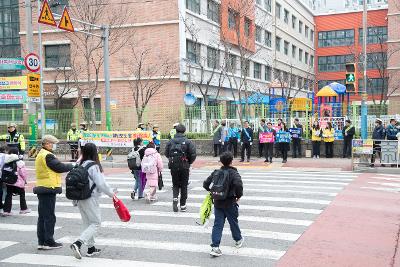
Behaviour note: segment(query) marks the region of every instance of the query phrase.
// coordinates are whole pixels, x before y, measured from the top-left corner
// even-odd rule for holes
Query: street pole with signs
[[[364,70],[363,77],[363,87],[364,89],[362,93],[361,108],[361,138],[363,139],[367,139],[368,135],[367,128],[367,117],[368,113],[367,102],[368,97],[367,90],[367,31],[367,1],[365,0],[363,2],[363,55],[364,53],[363,62],[363,72]]]

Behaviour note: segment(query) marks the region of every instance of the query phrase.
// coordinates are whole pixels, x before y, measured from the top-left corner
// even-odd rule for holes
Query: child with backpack
[[[2,216],[4,217],[13,215],[11,214],[12,207],[12,200],[13,194],[18,194],[20,197],[20,214],[26,214],[31,212],[27,207],[25,196],[25,187],[27,179],[27,172],[25,167],[25,163],[21,160],[18,155],[19,151],[17,147],[10,147],[8,150],[8,155],[5,156],[5,160],[2,169],[2,173],[1,180],[6,184],[7,192],[5,199]]]
[[[151,142],[147,146],[144,157],[141,164],[142,172],[146,174],[147,183],[150,189],[146,197],[147,201],[151,202],[157,200],[156,193],[160,173],[162,172],[163,166],[161,155],[157,152],[155,144]]]
[[[212,233],[212,242],[210,255],[217,258],[223,254],[219,248],[226,217],[228,220],[233,238],[235,242],[235,247],[239,248],[243,246],[243,240],[239,226],[238,220],[239,212],[239,207],[238,202],[243,194],[243,186],[241,177],[236,168],[232,167],[233,155],[229,152],[225,152],[220,157],[220,161],[223,165],[220,170],[216,170],[204,181],[203,186],[207,191],[209,191],[214,201],[214,214],[215,218]]]
[[[144,186],[143,186],[142,182],[142,178],[144,175],[141,170],[141,162],[143,159],[146,148],[142,144],[143,140],[140,138],[136,138],[133,142],[134,146],[132,150],[128,155],[128,166],[134,176],[135,179],[135,183],[133,191],[131,194],[131,199],[134,200],[135,198],[136,193],[138,192],[138,199],[140,199],[144,198],[143,193]]]
[[[108,185],[105,180],[102,167],[99,160],[96,144],[88,143],[81,149],[82,156],[78,167],[69,173],[66,178],[66,194],[67,198],[72,199],[76,202],[82,218],[84,230],[79,237],[70,247],[76,259],[81,259],[82,257],[81,248],[84,243],[88,248],[86,255],[88,257],[92,257],[100,254],[101,250],[96,248],[94,238],[101,224],[101,212],[99,204],[99,199],[102,193],[104,193],[111,198],[114,197],[116,190],[113,191]],[[90,190],[87,195],[87,189],[85,192],[80,191],[82,187],[74,188],[71,180],[76,179],[74,180],[85,178],[85,177],[77,177],[82,175],[82,167],[86,172],[86,179],[89,183],[87,188]],[[85,197],[75,198],[69,196],[82,196],[82,193],[85,193]],[[75,173],[75,175],[70,174]]]

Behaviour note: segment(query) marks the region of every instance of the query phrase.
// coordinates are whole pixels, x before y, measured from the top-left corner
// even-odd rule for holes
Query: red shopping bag
[[[130,221],[131,217],[129,210],[127,208],[122,201],[115,196],[114,195],[113,200],[114,206],[117,213],[121,221],[126,222]]]

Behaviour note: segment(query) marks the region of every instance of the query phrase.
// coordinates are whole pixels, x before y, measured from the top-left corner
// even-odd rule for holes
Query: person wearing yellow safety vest
[[[54,229],[56,221],[55,211],[56,199],[56,194],[60,194],[62,192],[61,181],[61,173],[69,172],[76,164],[64,164],[53,154],[56,149],[56,145],[59,141],[56,137],[49,135],[45,135],[42,141],[42,147],[35,160],[36,181],[36,185],[33,189],[33,192],[38,196],[38,221],[37,226],[38,248],[40,250],[49,250],[63,247],[61,243],[57,243],[54,239]]]
[[[333,147],[335,130],[332,126],[332,124],[331,122],[327,122],[327,126],[326,127],[323,131],[323,140],[325,144],[325,148],[326,158],[333,158]]]
[[[179,124],[180,123],[175,123],[174,125],[173,123],[173,128],[170,132],[169,134],[169,138],[170,140],[174,138],[176,134],[177,133],[176,128]]]
[[[321,139],[322,134],[318,121],[315,121],[314,123],[311,131],[312,135],[312,145],[313,151],[312,149],[313,154],[313,158],[319,158],[320,156],[320,146],[322,138]]]
[[[160,150],[161,142],[161,131],[160,133],[159,128],[156,124],[154,127],[153,125],[152,138],[154,144],[155,144],[157,152],[161,151]]]
[[[76,161],[78,158],[78,144],[79,140],[81,137],[81,131],[76,129],[76,123],[71,123],[71,129],[68,131],[67,136],[67,140],[70,146],[72,161]]]
[[[24,154],[26,148],[24,136],[17,131],[17,125],[14,123],[10,123],[8,126],[8,133],[0,136],[0,140],[6,142],[7,147],[17,147],[19,151],[19,154],[22,155]]]

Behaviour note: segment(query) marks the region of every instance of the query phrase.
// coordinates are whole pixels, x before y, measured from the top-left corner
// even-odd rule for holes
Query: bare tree
[[[123,59],[123,64],[127,66],[127,74],[133,78],[129,82],[131,89],[138,122],[142,122],[143,116],[150,101],[156,96],[162,94],[166,84],[171,78],[176,71],[175,64],[166,56],[161,53],[157,54],[155,50],[150,48],[139,49],[136,43],[133,42],[128,45],[129,49],[129,61]]]
[[[134,33],[133,29],[124,27],[131,16],[130,9],[123,5],[115,4],[110,0],[92,0],[82,1],[74,0],[70,2],[71,8],[71,16],[75,18],[93,25],[109,25],[110,29],[109,34],[109,38],[110,48],[109,52],[110,56],[118,52],[132,37]],[[96,126],[95,97],[98,93],[100,84],[99,80],[100,76],[100,71],[103,65],[104,60],[102,51],[103,47],[102,39],[98,36],[102,35],[102,31],[95,27],[87,24],[79,25],[84,32],[92,33],[97,35],[83,34],[79,32],[74,33],[74,38],[70,39],[76,49],[78,54],[83,58],[86,73],[82,73],[85,77],[86,82],[85,93],[89,96],[90,108],[91,112],[90,121],[91,126],[94,130]]]

